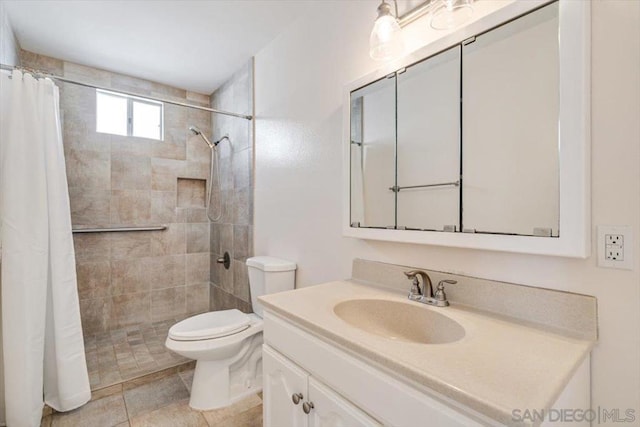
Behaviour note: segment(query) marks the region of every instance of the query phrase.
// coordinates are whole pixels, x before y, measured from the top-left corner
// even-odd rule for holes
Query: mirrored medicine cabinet
[[[560,0],[553,2],[515,2],[479,19],[471,25],[447,35],[395,64],[395,68],[380,70],[348,86],[345,97],[345,166],[346,184],[344,234],[353,237],[554,255],[586,257],[589,251],[589,193],[588,182],[589,118],[588,95],[589,86],[588,37],[589,5]]]

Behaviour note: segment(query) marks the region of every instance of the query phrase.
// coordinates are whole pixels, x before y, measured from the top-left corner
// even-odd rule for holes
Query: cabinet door
[[[263,405],[264,427],[308,427],[308,418],[302,409],[303,401],[307,400],[307,390],[308,374],[266,345],[263,348],[263,386],[264,396]],[[302,394],[299,404],[294,404],[292,396],[298,393]]]
[[[309,422],[308,427],[363,427],[382,426],[377,422],[339,395],[313,378],[309,378],[309,397],[308,401],[312,403],[313,407],[309,414]]]

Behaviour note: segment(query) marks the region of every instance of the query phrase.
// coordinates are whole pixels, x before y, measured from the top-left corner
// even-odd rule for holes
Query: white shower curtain
[[[9,427],[39,426],[43,401],[57,410],[66,411],[79,407],[90,399],[90,388],[85,358],[78,299],[68,191],[60,122],[58,89],[50,79],[35,79],[29,74],[14,70],[11,80],[5,75],[0,76],[1,117],[0,122],[0,240],[2,248],[2,326],[6,420]]]

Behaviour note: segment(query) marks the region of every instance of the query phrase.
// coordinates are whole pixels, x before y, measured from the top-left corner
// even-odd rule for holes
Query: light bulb
[[[390,60],[401,56],[404,50],[404,43],[401,28],[396,18],[391,14],[390,7],[384,0],[378,8],[378,17],[375,22],[370,37],[370,55],[373,60]]]
[[[470,4],[473,0],[441,0],[441,4],[433,13],[431,20],[431,27],[437,30],[443,30],[455,28],[461,25],[470,19],[473,14],[473,9]]]

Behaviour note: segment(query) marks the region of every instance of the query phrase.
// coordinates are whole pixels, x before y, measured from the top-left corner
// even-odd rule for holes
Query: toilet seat
[[[235,334],[249,328],[252,319],[246,314],[236,309],[232,309],[205,313],[188,318],[179,322],[172,326],[169,330],[168,338],[177,341],[193,341],[206,340],[223,337]]]

